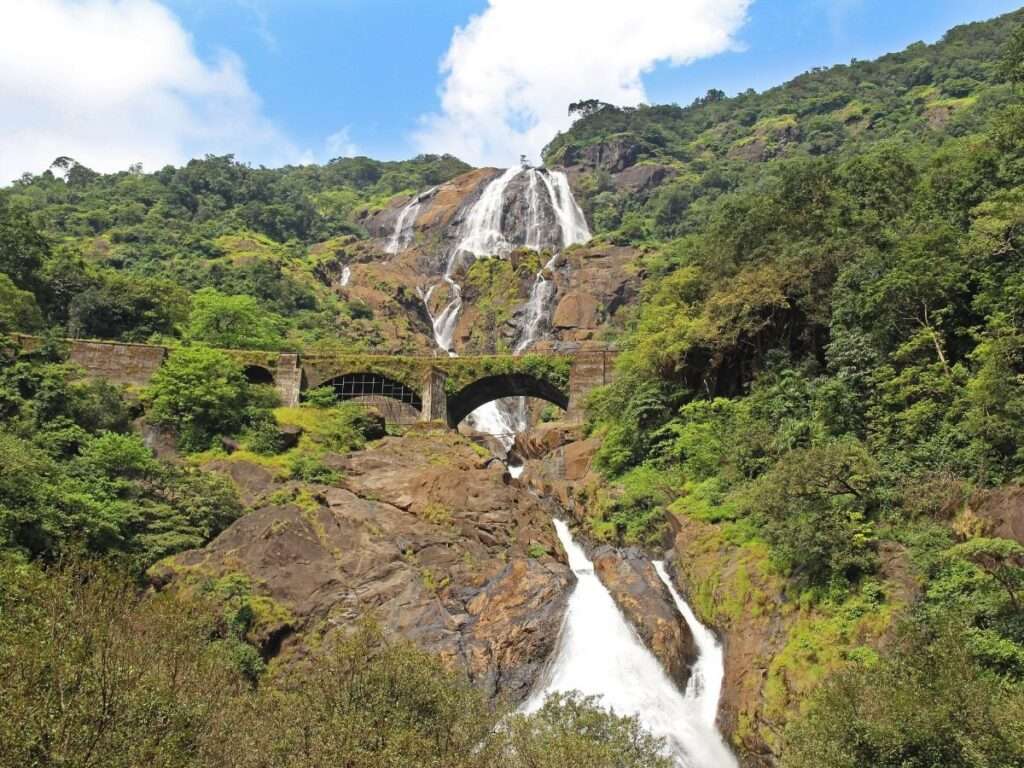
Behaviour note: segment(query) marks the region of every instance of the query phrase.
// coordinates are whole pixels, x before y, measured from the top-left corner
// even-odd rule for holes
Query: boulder
[[[285,451],[297,446],[303,432],[302,428],[296,425],[281,425],[278,430],[280,450]]]
[[[235,459],[213,459],[202,464],[201,469],[208,472],[214,472],[225,475],[230,479],[239,493],[241,501],[248,506],[258,503],[273,490],[276,480],[274,473],[268,468],[254,462]]]
[[[578,424],[565,422],[539,423],[528,431],[516,434],[514,448],[516,455],[523,459],[539,459],[561,447],[570,443],[578,441],[582,438],[582,426]]]
[[[691,631],[677,608],[669,591],[658,575],[649,559],[636,549],[630,549],[620,552],[606,545],[593,552],[592,559],[596,574],[645,644],[658,659],[680,690],[685,690],[698,655],[697,647]]]

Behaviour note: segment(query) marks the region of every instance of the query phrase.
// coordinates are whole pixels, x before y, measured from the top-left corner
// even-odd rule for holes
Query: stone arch
[[[333,387],[339,400],[355,402],[374,407],[379,410],[388,423],[397,424],[414,422],[418,420],[422,407],[422,400],[419,392],[396,380],[379,373],[371,372],[344,373],[330,378],[315,387]]]
[[[557,386],[546,380],[526,373],[508,373],[487,376],[473,382],[448,398],[447,410],[449,426],[454,428],[475,409],[489,402],[507,397],[524,396],[545,400],[567,410],[569,405],[569,395]]]
[[[266,367],[254,364],[245,366],[243,370],[246,380],[251,384],[256,384],[275,385],[275,380],[274,373]]]

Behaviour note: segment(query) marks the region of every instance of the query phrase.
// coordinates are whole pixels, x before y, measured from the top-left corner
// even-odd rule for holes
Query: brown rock
[[[215,472],[229,476],[238,491],[243,504],[250,506],[256,503],[270,492],[275,484],[275,477],[273,472],[267,468],[253,462],[233,459],[214,459],[201,464],[203,471]]]
[[[970,498],[963,516],[973,518],[970,533],[974,535],[995,536],[1014,540],[1024,545],[1024,487],[1016,485],[1009,485],[997,489],[978,491]],[[962,520],[961,526],[966,527]]]
[[[517,455],[524,459],[538,459],[567,444],[578,441],[582,438],[582,425],[564,422],[550,422],[538,424],[528,431],[517,434],[514,446]]]
[[[600,441],[597,437],[568,444],[564,449],[564,478],[569,481],[577,481],[582,479],[589,473],[594,456],[600,446]]]
[[[602,547],[594,553],[592,558],[597,576],[609,591],[619,608],[631,623],[644,643],[660,661],[680,690],[685,690],[698,655],[696,643],[684,619],[680,614],[669,591],[659,577],[650,561],[637,550],[631,549],[621,553],[609,547]]]
[[[203,549],[185,552],[155,567],[149,576],[158,589],[199,574],[214,577],[243,572],[259,593],[281,607],[275,626],[260,627],[269,649],[286,636],[282,654],[309,654],[336,632],[344,632],[362,617],[373,616],[388,634],[405,637],[459,664],[491,692],[507,693],[514,701],[524,697],[555,642],[573,576],[566,566],[554,558],[531,559],[526,552],[533,541],[551,552],[560,552],[550,521],[554,510],[532,495],[506,484],[503,467],[485,466],[468,441],[456,434],[413,432],[402,438],[386,437],[372,448],[346,456],[328,455],[323,462],[345,472],[341,487],[310,487],[315,502],[266,505],[240,519]],[[231,460],[210,461],[208,468],[226,472],[252,496],[269,486],[287,490],[296,484],[274,485],[271,474],[257,465]]]
[[[573,290],[562,297],[558,304],[553,317],[553,324],[556,329],[565,329],[596,328],[600,322],[598,300],[591,294],[585,293],[581,290]]]

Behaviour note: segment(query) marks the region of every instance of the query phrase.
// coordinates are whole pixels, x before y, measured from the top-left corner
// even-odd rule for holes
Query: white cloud
[[[446,79],[441,91],[441,114],[425,115],[414,139],[422,151],[453,152],[469,162],[505,165],[515,162],[521,152],[537,158],[542,146],[568,125],[567,104],[587,97],[622,105],[633,105],[647,101],[641,76],[663,61],[681,65],[734,48],[733,36],[744,23],[751,0],[494,0],[489,0],[489,7],[465,27],[456,29],[440,68]]]
[[[326,152],[325,162],[340,157],[353,157],[359,154],[359,150],[358,146],[351,138],[349,126],[345,126],[336,132],[327,137],[325,144]]]
[[[168,163],[179,163],[206,153],[235,153],[240,159],[272,165],[304,160],[309,153],[301,153],[263,113],[260,101],[247,82],[241,61],[231,53],[222,52],[214,63],[200,60],[188,33],[166,8],[154,0],[0,0],[0,185],[27,171],[42,172],[57,155],[67,155],[98,171],[122,170],[139,161],[150,171]]]

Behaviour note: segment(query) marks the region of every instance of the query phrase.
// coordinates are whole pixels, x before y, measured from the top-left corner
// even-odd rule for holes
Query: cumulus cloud
[[[424,116],[414,140],[423,151],[455,153],[472,163],[506,165],[515,162],[521,152],[535,158],[545,143],[568,125],[567,104],[592,97],[620,105],[633,105],[647,101],[642,76],[660,62],[681,65],[731,49],[752,0],[509,0],[489,0],[489,8],[456,30],[440,68],[446,79],[441,90],[441,112]]]
[[[151,170],[168,163],[179,163],[206,153],[235,153],[241,159],[270,165],[301,161],[309,156],[298,151],[263,113],[260,100],[248,83],[240,59],[226,51],[210,62],[199,59],[190,37],[174,15],[155,0],[0,0],[0,185],[28,172],[42,172],[57,155],[67,155],[99,171],[121,170],[138,161]]]

